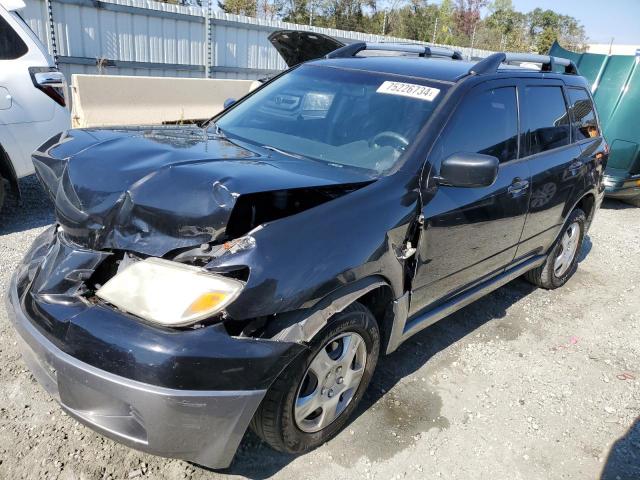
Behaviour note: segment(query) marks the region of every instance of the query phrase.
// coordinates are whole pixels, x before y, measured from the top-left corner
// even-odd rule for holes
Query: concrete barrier
[[[188,122],[210,118],[223,109],[224,101],[229,98],[239,99],[258,86],[258,82],[250,80],[207,79],[159,77],[92,75],[72,75],[72,84],[73,126],[77,128],[103,126],[155,124]]]

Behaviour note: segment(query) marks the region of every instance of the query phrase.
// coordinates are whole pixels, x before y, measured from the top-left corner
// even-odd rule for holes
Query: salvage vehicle
[[[62,72],[58,71],[53,60],[42,43],[18,13],[26,7],[22,0],[0,0],[0,209],[2,209],[7,191],[11,190],[16,196],[20,195],[18,180],[35,172],[31,159],[32,152],[49,138],[70,128],[70,115],[66,99],[66,81]]]
[[[72,130],[45,143],[32,157],[40,180],[55,203],[57,223],[39,236],[12,277],[7,303],[26,361],[36,377],[68,414],[105,435],[140,450],[218,468],[228,467],[248,425],[276,451],[303,453],[329,440],[345,426],[368,386],[380,355],[394,352],[401,343],[433,323],[521,275],[540,287],[551,289],[564,285],[576,271],[583,239],[602,200],[607,147],[601,135],[585,136],[573,113],[576,101],[587,102],[598,120],[586,84],[571,62],[555,57],[496,53],[477,63],[459,60],[457,52],[425,46],[356,43],[344,46],[321,59],[303,63],[275,77],[213,118],[206,126]],[[509,65],[516,61],[540,63],[542,71]]]
[[[615,198],[640,207],[640,130],[637,126],[637,118],[640,111],[640,72],[638,55],[608,55],[589,53],[579,53],[565,50],[556,41],[551,48],[551,54],[570,59],[576,63],[581,73],[591,85],[592,94],[598,110],[603,116],[602,131],[610,147],[609,157],[604,177],[605,195],[610,198]]]

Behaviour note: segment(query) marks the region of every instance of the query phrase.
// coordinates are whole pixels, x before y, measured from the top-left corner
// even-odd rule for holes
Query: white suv
[[[34,172],[31,156],[33,151],[51,137],[68,129],[70,125],[70,114],[66,104],[66,82],[63,74],[56,69],[54,62],[38,38],[18,14],[18,10],[25,6],[22,0],[0,0],[0,209],[4,201],[7,187],[12,188],[19,195],[18,179]]]

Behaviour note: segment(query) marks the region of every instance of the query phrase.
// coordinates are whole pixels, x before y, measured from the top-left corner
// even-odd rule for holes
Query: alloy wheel
[[[554,263],[554,274],[558,277],[564,275],[571,265],[576,255],[580,237],[580,226],[578,222],[573,222],[566,230],[561,240],[561,247]]]

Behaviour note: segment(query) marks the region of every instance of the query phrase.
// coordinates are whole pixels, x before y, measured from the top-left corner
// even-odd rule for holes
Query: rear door
[[[474,152],[496,156],[500,161],[498,177],[492,187],[466,188],[438,186],[432,196],[426,200],[423,212],[425,220],[417,254],[417,268],[412,287],[411,314],[433,306],[487,278],[504,270],[513,260],[523,227],[529,199],[529,173],[527,162],[518,159],[519,137],[518,101],[515,81],[504,80],[484,83],[472,89],[462,100],[430,154],[433,170],[437,173],[441,161],[450,155],[459,152]]]
[[[545,252],[554,241],[563,222],[567,207],[577,195],[584,169],[580,146],[572,141],[571,125],[563,83],[559,80],[544,80],[526,79],[519,86],[519,96],[521,100],[521,108],[523,137],[521,141],[523,156],[528,162],[531,173],[532,190],[529,210],[517,256],[521,258]]]

